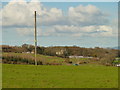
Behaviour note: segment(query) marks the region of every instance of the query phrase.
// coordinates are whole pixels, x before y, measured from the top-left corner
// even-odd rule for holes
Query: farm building
[[[61,51],[57,51],[56,54],[56,55],[60,55],[64,54],[65,50],[59,50]]]
[[[78,56],[69,56],[69,58],[92,58],[94,57],[90,57]]]

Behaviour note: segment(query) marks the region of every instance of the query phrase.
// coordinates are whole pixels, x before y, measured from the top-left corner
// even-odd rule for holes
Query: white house
[[[58,55],[60,55],[64,54],[64,50],[61,50],[55,53]]]
[[[115,65],[118,67],[120,67],[120,64]]]

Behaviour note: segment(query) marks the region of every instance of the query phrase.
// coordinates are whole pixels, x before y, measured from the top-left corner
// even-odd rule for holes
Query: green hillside
[[[45,55],[37,54],[37,59],[38,65],[62,65],[71,64],[78,63],[78,62],[82,64],[84,64],[84,62],[89,62],[90,63],[94,62],[95,64],[95,61],[98,65],[99,62],[98,61],[86,58],[63,58],[55,56],[49,56]],[[3,61],[3,63],[12,64],[34,64],[34,60],[35,60],[34,54],[28,53],[3,53],[2,57]],[[73,63],[70,63],[71,62]]]
[[[22,64],[34,64],[34,58],[35,60],[34,55],[35,54],[27,53],[3,53],[2,58],[3,58],[3,62],[5,63],[9,63]],[[59,64],[63,64],[63,63],[65,60],[65,58],[62,58],[54,56],[49,56],[37,54],[37,61],[39,65],[39,62],[42,62],[42,64],[56,64],[54,63]]]

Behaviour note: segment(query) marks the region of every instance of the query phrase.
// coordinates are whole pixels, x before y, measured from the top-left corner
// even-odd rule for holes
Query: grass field
[[[98,65],[89,65],[89,64],[78,66],[68,66],[64,65],[58,66],[52,65],[54,66],[44,65],[40,65],[36,66],[32,65],[19,65],[7,64],[3,64],[2,70],[3,68],[3,76],[2,74],[3,83],[2,81],[3,88],[117,88],[118,86],[118,68],[116,67],[110,67]]]
[[[0,61],[0,89],[2,89],[2,63]],[[1,60],[1,59],[0,58],[0,60]]]

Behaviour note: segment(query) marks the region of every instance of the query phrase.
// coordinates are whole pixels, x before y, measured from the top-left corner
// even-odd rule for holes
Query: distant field
[[[64,65],[58,66],[52,65],[54,66],[48,65],[40,65],[36,66],[32,65],[25,65],[7,64],[3,64],[3,76],[2,74],[3,83],[2,81],[3,88],[117,88],[118,86],[118,68],[116,67],[92,65],[88,64],[79,66],[72,66],[74,65],[68,66]]]
[[[72,63],[76,63],[80,61],[82,62],[88,60],[87,58],[78,58],[80,59],[72,58],[68,59],[70,58],[65,59],[67,58],[63,58],[55,56],[49,56],[45,55],[37,54],[37,61],[42,61],[43,64],[49,63],[50,64],[57,63],[61,65],[65,65],[66,64],[66,60],[72,61]],[[7,58],[7,62],[12,61],[22,62],[33,61],[34,63],[34,54],[28,53],[3,53],[3,57],[5,58],[2,58],[6,60]],[[24,64],[23,62],[22,64]]]
[[[19,62],[23,62],[24,59],[26,59],[25,62],[28,61],[32,60],[34,63],[34,54],[28,53],[3,53],[3,57],[9,57],[6,59],[9,59],[9,61],[13,61],[18,60]],[[37,61],[42,61],[44,63],[57,63],[62,64],[62,62],[66,61],[64,60],[66,59],[54,56],[49,56],[37,54]],[[12,57],[14,58],[9,58]]]

